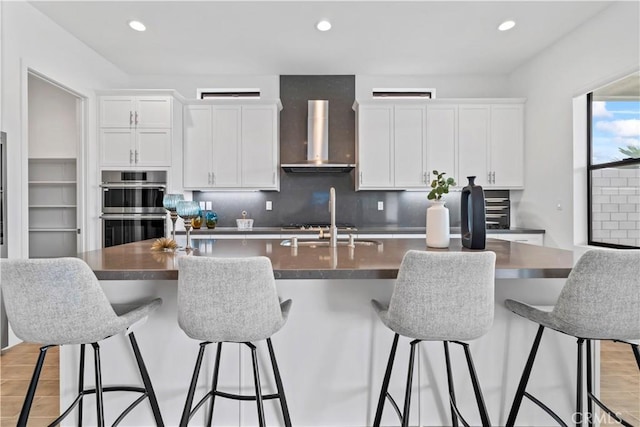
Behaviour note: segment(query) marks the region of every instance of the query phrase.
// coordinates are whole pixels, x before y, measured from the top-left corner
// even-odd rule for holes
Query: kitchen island
[[[389,301],[402,256],[409,249],[426,250],[424,239],[387,239],[376,244],[334,248],[301,246],[296,248],[282,246],[280,239],[236,240],[197,239],[193,253],[150,252],[151,240],[79,254],[95,271],[112,303],[129,303],[156,297],[162,297],[165,303],[140,329],[137,336],[158,396],[166,425],[177,425],[198,349],[197,343],[186,336],[177,326],[177,264],[181,256],[214,256],[227,257],[263,255],[271,259],[280,297],[294,300],[288,323],[273,338],[293,422],[297,426],[371,426],[393,334],[375,316],[369,302],[372,298]],[[539,305],[550,305],[555,301],[574,262],[573,252],[490,239],[486,249],[496,252],[496,310],[494,326],[487,335],[470,343],[493,425],[504,425],[536,327],[505,310],[501,302],[507,298],[515,298]],[[574,340],[551,332],[545,336],[531,383],[533,394],[543,394],[560,414],[570,419],[573,404]],[[442,344],[425,342],[420,345],[412,402],[411,425],[450,425]],[[234,392],[251,393],[253,388],[249,355],[239,347],[228,346],[223,353],[219,385]],[[126,338],[116,335],[103,343],[103,373],[105,383],[132,383],[138,381],[134,363],[121,357],[128,352]],[[479,421],[463,355],[454,350],[453,359],[457,397],[466,417],[475,426]],[[215,425],[256,425],[255,404],[216,400]],[[63,346],[61,356],[61,397],[63,406],[72,399],[77,382],[77,348]],[[401,345],[389,390],[401,400],[405,382],[409,345]],[[525,404],[518,419],[521,425],[553,425],[543,412]],[[259,343],[261,375],[265,394],[271,392],[274,386],[264,343]],[[152,425],[152,419],[146,404],[133,411],[122,425]],[[268,423],[274,425],[282,422],[276,401],[269,401],[265,406]],[[201,374],[199,392],[204,393],[206,384],[210,382],[213,357],[212,350]],[[105,406],[125,406],[129,396],[107,396]],[[389,405],[382,420],[385,425],[398,424],[393,410]],[[205,411],[200,411],[192,421],[192,426],[204,424]],[[459,240],[452,240],[449,251],[463,251]]]

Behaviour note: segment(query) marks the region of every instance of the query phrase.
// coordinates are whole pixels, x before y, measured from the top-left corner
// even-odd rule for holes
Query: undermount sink
[[[330,240],[297,240],[298,247],[330,247]],[[355,239],[353,242],[355,246],[376,246],[383,244],[379,241],[362,239]],[[288,247],[292,246],[292,239],[281,240],[281,246],[285,246]],[[337,246],[349,246],[349,240],[337,240]]]

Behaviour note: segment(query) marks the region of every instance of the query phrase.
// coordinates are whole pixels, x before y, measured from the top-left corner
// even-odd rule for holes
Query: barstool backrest
[[[94,273],[84,261],[76,258],[57,258],[53,259],[2,259],[0,272],[1,286],[8,319],[16,336],[25,341],[44,344],[71,344],[92,342],[107,337],[112,331],[110,327],[118,322],[118,318],[105,295]],[[116,326],[112,333],[118,332]]]
[[[404,256],[395,285],[388,310],[389,322],[393,325],[392,329],[403,335],[424,340],[466,340],[480,337],[488,331],[493,323],[494,309],[495,252],[431,252],[410,250]]]
[[[640,250],[590,250],[581,257],[572,270],[553,310],[556,317],[579,331],[588,331],[591,336],[582,338],[640,339]]]
[[[214,342],[249,342],[268,338],[283,326],[285,320],[282,315],[270,260],[264,257],[226,258],[200,257],[182,257],[179,262],[178,305],[178,323],[188,336],[195,339]]]

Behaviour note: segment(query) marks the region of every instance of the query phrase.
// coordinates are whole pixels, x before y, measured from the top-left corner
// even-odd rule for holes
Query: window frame
[[[595,241],[593,239],[592,216],[592,211],[593,207],[592,202],[592,171],[602,169],[636,164],[640,166],[640,158],[630,158],[611,162],[596,164],[592,164],[592,127],[593,123],[592,118],[592,110],[593,92],[587,93],[587,225],[588,229],[587,236],[587,245],[592,246],[603,247],[617,249],[640,249],[640,246],[634,246]]]

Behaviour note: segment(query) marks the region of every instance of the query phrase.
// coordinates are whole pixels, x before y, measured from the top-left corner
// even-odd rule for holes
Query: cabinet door
[[[138,129],[136,132],[136,145],[134,153],[134,159],[136,166],[171,166],[171,143],[172,133],[170,129]]]
[[[425,151],[425,132],[426,110],[424,106],[395,106],[394,111],[394,184],[396,188],[423,188],[426,186]]]
[[[172,102],[170,97],[153,96],[151,97],[140,97],[136,98],[134,117],[134,123],[137,128],[170,128],[172,123],[171,119],[172,115]]]
[[[183,162],[183,186],[186,188],[204,188],[211,187],[212,129],[212,116],[211,107],[206,105],[188,105],[184,107],[184,139]]]
[[[135,165],[135,155],[134,151],[135,143],[135,129],[102,128],[100,131],[101,166],[131,166]]]
[[[277,172],[278,162],[278,129],[277,110],[275,106],[242,106],[241,138],[242,186],[248,188],[271,189],[278,189],[279,176]]]
[[[520,188],[524,187],[523,168],[523,119],[524,108],[523,105],[491,105],[491,134],[490,157],[490,169],[494,179],[493,185],[498,187],[515,188]]]
[[[463,185],[458,174],[457,161],[458,119],[458,109],[457,105],[436,105],[427,107],[427,141],[426,145],[427,179],[428,184],[433,179],[432,170],[445,171],[448,177],[453,177],[458,185]]]
[[[358,128],[357,157],[358,173],[356,189],[360,190],[365,189],[376,189],[393,188],[394,184],[393,167],[394,163],[393,142],[393,106],[361,106],[358,110]]]
[[[237,187],[241,186],[240,162],[241,160],[241,143],[240,139],[241,131],[241,106],[212,106],[212,113],[212,185],[216,187]]]
[[[99,127],[111,127],[128,128],[134,126],[135,100],[134,97],[128,96],[101,96],[99,103]]]
[[[460,181],[460,185],[466,185],[466,176],[476,176],[476,184],[486,187],[490,186],[488,178],[488,157],[490,114],[490,107],[487,105],[459,105],[458,110],[458,125],[459,165],[458,174]]]

